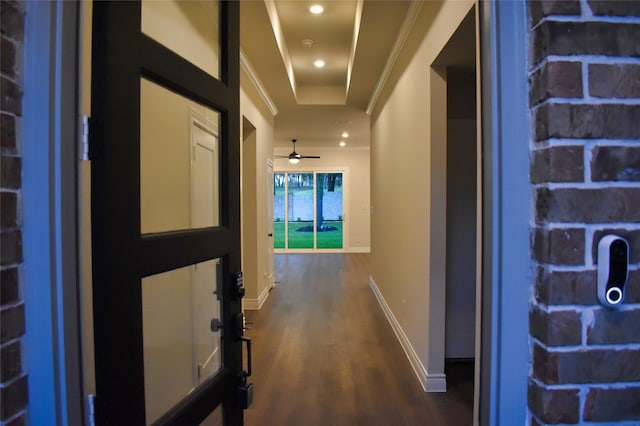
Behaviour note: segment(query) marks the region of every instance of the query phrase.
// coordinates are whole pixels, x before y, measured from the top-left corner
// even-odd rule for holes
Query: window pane
[[[216,374],[221,368],[221,348],[220,331],[211,329],[211,320],[220,318],[219,281],[221,274],[217,269],[221,267],[220,261],[216,259],[144,278],[142,282],[144,365],[146,412],[148,424],[155,421],[206,380]]]
[[[219,226],[219,148],[218,133],[219,113],[189,100],[147,80],[141,79],[141,153],[141,233],[148,233]]]
[[[342,173],[317,173],[316,178],[316,214],[317,248],[332,249],[337,249],[342,248],[343,232],[343,198]]]
[[[157,41],[216,78],[219,78],[220,61],[219,28],[219,1],[187,0],[143,0],[141,10],[142,18],[141,27],[143,33]]]
[[[313,192],[314,186],[313,177],[313,173],[293,173],[288,175],[288,190],[287,197],[288,219],[288,249],[314,248],[314,196]]]
[[[274,206],[273,210],[274,214],[274,248],[285,248],[285,173],[274,173]]]

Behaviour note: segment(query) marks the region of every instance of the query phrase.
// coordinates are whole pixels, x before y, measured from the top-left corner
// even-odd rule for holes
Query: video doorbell
[[[629,251],[629,244],[624,238],[614,235],[606,235],[600,241],[598,245],[598,280],[597,285],[598,299],[602,305],[612,308],[618,307],[623,303],[625,295],[625,289],[628,279]]]

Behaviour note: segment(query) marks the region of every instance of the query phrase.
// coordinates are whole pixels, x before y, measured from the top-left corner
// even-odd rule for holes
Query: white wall
[[[381,98],[372,115],[371,150],[372,205],[371,230],[372,234],[371,255],[372,284],[378,289],[396,325],[396,330],[424,387],[429,390],[444,390],[444,308],[445,270],[444,259],[446,219],[445,203],[446,159],[446,113],[431,105],[442,104],[442,97],[446,95],[446,84],[440,75],[431,69],[431,65],[465,16],[474,5],[473,1],[448,1],[444,2],[425,2]],[[433,127],[431,119],[438,119],[438,124]]]
[[[267,217],[268,209],[267,161],[272,157],[273,147],[273,116],[264,104],[250,79],[243,70],[241,78],[240,108],[243,119],[249,122],[255,130],[254,135],[243,135],[243,159],[242,194],[243,200],[248,201],[243,207],[242,217],[243,221],[243,262],[244,282],[246,293],[244,300],[244,309],[258,309],[267,297],[269,289],[273,286],[273,278],[270,274],[269,267],[273,239],[268,237],[269,230]],[[245,152],[251,161],[245,161]],[[251,163],[253,164],[254,169],[250,171]]]
[[[347,171],[348,175],[345,188],[345,198],[344,202],[345,222],[344,227],[346,235],[344,251],[363,252],[370,252],[370,150],[366,148],[307,148],[303,154],[312,155],[319,155],[321,159],[309,159],[300,161],[297,165],[291,165],[287,159],[274,159],[274,171],[293,171],[297,172],[310,171],[332,171],[342,168]],[[288,155],[291,151],[290,147],[285,148],[279,147],[274,149],[274,155]]]

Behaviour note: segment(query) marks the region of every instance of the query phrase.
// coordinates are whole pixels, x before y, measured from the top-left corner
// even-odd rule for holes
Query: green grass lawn
[[[341,221],[325,221],[324,225],[338,228],[334,231],[317,232],[317,249],[333,249],[342,248],[342,235],[343,225]],[[310,225],[310,222],[289,222],[289,249],[306,249],[313,248],[313,232],[297,232],[298,229]],[[285,249],[285,235],[284,222],[274,222],[274,248]]]

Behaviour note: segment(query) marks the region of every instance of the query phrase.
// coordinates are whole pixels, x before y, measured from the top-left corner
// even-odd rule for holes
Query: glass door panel
[[[220,331],[211,329],[211,319],[220,319],[219,289],[220,285],[219,260],[215,259],[147,277],[142,280],[143,337],[146,413],[147,424],[153,423],[172,407],[220,370],[222,362],[221,355],[221,340]]]
[[[219,143],[217,133],[219,113],[189,100],[145,79],[141,79],[140,170],[141,233],[153,233],[194,228],[214,227],[219,225]]]
[[[192,0],[188,1],[168,0],[143,0],[141,10],[142,17],[141,22],[142,32],[192,63],[215,78],[219,78],[220,72],[219,1]]]
[[[342,173],[316,173],[316,240],[318,249],[341,249],[343,246],[343,196]]]
[[[290,249],[310,249],[314,248],[314,177],[313,173],[292,173],[288,174],[287,185],[287,219],[288,224],[287,231],[287,247]]]
[[[285,173],[274,173],[274,186],[273,184],[274,193],[273,197],[274,203],[273,209],[274,231],[274,248],[279,249],[285,249],[285,229],[286,215],[285,211],[286,203],[286,198]]]

